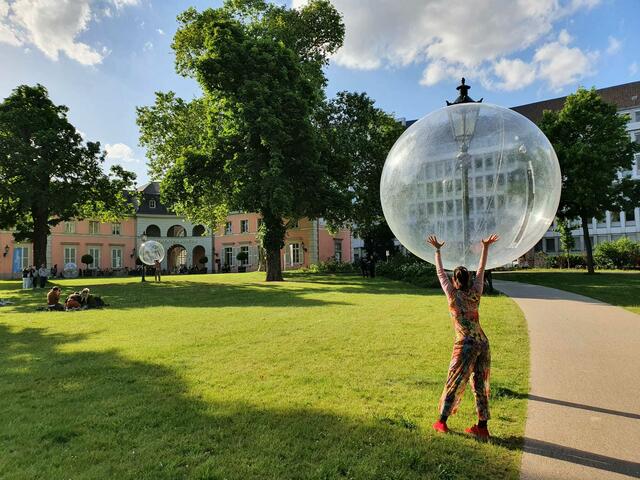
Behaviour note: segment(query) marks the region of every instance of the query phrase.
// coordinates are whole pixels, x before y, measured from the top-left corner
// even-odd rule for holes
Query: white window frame
[[[30,251],[29,247],[25,246],[16,246],[15,245],[14,250],[20,250],[22,251],[22,255],[21,270],[23,270],[29,266],[30,264],[31,266],[30,257]]]
[[[122,247],[112,247],[111,250],[111,268],[114,269],[118,269],[123,268],[123,254]]]
[[[68,264],[69,263],[73,263],[77,265],[77,247],[75,246],[64,246],[63,249],[63,257],[64,265]]]
[[[100,268],[101,260],[101,248],[97,246],[92,246],[88,248],[88,254],[92,256],[94,260],[89,266],[90,269],[96,269]]]
[[[100,232],[100,222],[96,221],[89,221],[89,234],[94,235],[99,234]]]
[[[121,235],[121,231],[122,225],[120,222],[113,222],[111,226],[112,235]]]
[[[234,250],[232,246],[226,246],[224,247],[223,248],[223,265],[233,266],[234,262],[234,258],[233,256]]]
[[[154,199],[150,199],[152,200],[149,200],[149,208],[151,209],[155,209],[157,206],[156,201]]]
[[[337,262],[341,262],[343,257],[343,253],[342,244],[343,240],[341,239],[335,239],[334,237],[334,258]],[[335,248],[339,245],[340,248]]]
[[[64,227],[64,233],[69,234],[75,234],[76,232],[76,223],[73,221],[66,221]]]
[[[248,233],[249,231],[249,223],[248,219],[244,219],[240,221],[240,233]]]
[[[231,235],[232,233],[232,221],[231,223],[230,221],[225,223],[225,227],[224,232],[225,235]]]
[[[291,254],[291,261],[292,265],[298,265],[302,263],[301,260],[301,250],[300,243],[295,242],[297,243],[292,243],[290,244]]]
[[[240,248],[239,252],[245,252],[247,255],[247,259],[241,261],[240,264],[241,266],[245,266],[249,265],[249,246],[247,245],[242,245],[244,246],[240,246]]]

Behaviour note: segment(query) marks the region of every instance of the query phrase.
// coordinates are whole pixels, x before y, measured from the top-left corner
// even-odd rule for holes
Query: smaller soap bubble
[[[139,257],[144,264],[149,265],[154,265],[156,261],[160,262],[164,259],[165,255],[165,251],[163,245],[156,241],[150,240],[141,244],[138,251]]]
[[[77,278],[79,275],[79,270],[77,264],[73,263],[74,262],[70,262],[66,264],[65,263],[63,270],[63,274],[64,278]]]

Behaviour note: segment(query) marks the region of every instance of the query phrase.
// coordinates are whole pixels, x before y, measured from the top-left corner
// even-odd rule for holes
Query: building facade
[[[589,223],[589,235],[594,246],[605,241],[614,241],[625,236],[636,241],[640,241],[640,204],[625,212],[619,211],[607,212],[602,219],[591,219]],[[628,115],[627,130],[631,139],[636,142],[640,143],[640,82],[633,82],[625,84],[609,87],[597,91],[604,101],[616,105],[620,115]],[[536,123],[540,121],[544,110],[561,110],[567,97],[561,97],[555,99],[514,107],[512,108]],[[559,235],[555,230],[555,221],[535,249],[550,254],[560,253]],[[579,226],[572,232],[575,242],[574,253],[585,252],[583,231]],[[632,169],[623,173],[631,175],[633,179],[640,180],[640,154],[636,154]]]

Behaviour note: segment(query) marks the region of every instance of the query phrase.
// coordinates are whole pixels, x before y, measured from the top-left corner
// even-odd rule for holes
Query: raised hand
[[[500,237],[496,234],[493,234],[486,238],[481,240],[483,246],[487,247],[498,241]]]
[[[436,236],[435,235],[431,235],[427,237],[427,243],[432,245],[435,249],[439,249],[446,244],[444,243],[446,242],[439,242]]]

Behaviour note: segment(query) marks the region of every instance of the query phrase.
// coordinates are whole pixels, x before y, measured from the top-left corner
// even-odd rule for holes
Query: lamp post
[[[141,264],[142,273],[141,274],[141,282],[146,282],[145,275],[146,268],[146,264],[142,261],[142,258],[140,258]],[[141,242],[141,247],[147,241],[147,237],[146,233],[142,233],[141,238],[140,236]]]
[[[469,221],[469,188],[468,184],[469,168],[471,157],[468,153],[470,143],[475,133],[476,124],[479,113],[479,105],[462,108],[451,108],[447,109],[453,137],[458,145],[460,150],[456,158],[461,171],[462,207],[463,258],[465,264],[470,242]],[[471,87],[465,84],[465,78],[462,78],[461,83],[457,88],[459,95],[454,102],[450,102],[446,101],[447,106],[450,107],[461,104],[474,104],[481,103],[483,99],[475,101],[469,97],[468,91]]]

